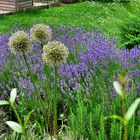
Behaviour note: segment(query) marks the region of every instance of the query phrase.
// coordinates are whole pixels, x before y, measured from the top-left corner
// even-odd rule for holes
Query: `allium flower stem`
[[[57,83],[58,73],[57,66],[55,66],[54,72],[55,76],[54,79],[55,77],[54,82],[54,87],[55,85],[54,90],[54,134],[56,137],[57,133],[57,100],[58,94],[57,85],[58,87]]]
[[[44,45],[48,43],[46,42],[42,41],[40,43],[42,49]]]
[[[44,107],[42,99],[40,95],[40,91],[39,93],[36,87],[33,75],[32,71],[28,62],[26,58],[26,56],[23,52],[23,57],[25,61],[26,65],[28,69],[29,75],[30,73],[31,80],[35,91],[38,96],[39,94],[38,98],[39,96],[39,101],[42,107],[42,111],[44,112]]]
[[[23,57],[25,61],[26,65],[28,69],[29,75],[30,73],[32,83],[34,87],[36,93],[37,95],[38,91],[35,85],[35,84],[32,71],[30,67],[26,58],[26,56],[23,52]]]

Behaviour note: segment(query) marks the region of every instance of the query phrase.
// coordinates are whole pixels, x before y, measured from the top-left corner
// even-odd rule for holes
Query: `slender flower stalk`
[[[28,62],[25,54],[23,52],[23,57],[25,62],[28,69],[28,71],[31,77],[31,80],[33,84],[36,94],[38,93],[38,91],[35,85],[35,81],[34,80],[32,71]]]
[[[58,73],[57,66],[55,66],[54,72],[55,76],[54,79],[55,77],[54,82],[54,87],[55,85],[54,90],[54,134],[56,137],[57,133],[57,127],[58,129],[57,122],[57,104],[58,100],[57,102],[58,94],[58,82],[57,84]]]
[[[53,97],[54,111],[53,109],[54,113],[54,118],[53,122],[54,128],[54,136],[57,137],[57,128],[58,130],[57,123],[57,111],[58,89],[58,85],[57,81],[58,77],[58,66],[59,66],[65,62],[66,62],[69,52],[68,48],[65,47],[65,45],[58,41],[52,41],[54,42],[49,42],[48,44],[43,47],[43,51],[42,58],[44,61],[45,62],[51,66],[54,67],[54,93]]]
[[[42,99],[40,93],[37,89],[35,83],[33,75],[33,73],[29,64],[26,58],[26,56],[23,52],[23,57],[25,61],[26,65],[30,75],[33,86],[36,94],[37,94],[39,98],[39,102],[41,106],[43,114],[44,114],[45,123],[47,124],[47,113]],[[35,96],[35,95],[34,94],[34,96]]]
[[[42,112],[44,109],[44,107],[41,96],[40,97],[40,92],[37,90],[34,79],[32,71],[30,66],[28,62],[25,54],[23,52],[23,57],[25,61],[28,71],[30,75],[33,86],[37,95],[39,95],[39,100],[42,107]]]

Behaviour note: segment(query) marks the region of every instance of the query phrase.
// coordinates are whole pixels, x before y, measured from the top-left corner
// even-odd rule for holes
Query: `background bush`
[[[140,45],[140,19],[136,16],[134,17],[129,18],[129,19],[122,28],[122,47],[127,47],[125,48],[130,49],[134,47],[135,46],[136,46]]]
[[[130,2],[132,0],[95,0],[93,1],[105,2]]]
[[[105,2],[130,2],[132,0],[95,0],[93,1]]]

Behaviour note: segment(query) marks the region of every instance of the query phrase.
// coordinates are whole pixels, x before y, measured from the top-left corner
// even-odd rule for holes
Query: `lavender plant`
[[[65,114],[66,117],[73,116],[73,119],[64,125],[69,125],[74,132],[79,136],[84,135],[84,138],[90,138],[88,139],[99,138],[110,139],[114,136],[116,136],[116,139],[121,139],[121,126],[117,121],[109,122],[104,122],[104,117],[113,114],[121,114],[120,109],[120,99],[116,96],[116,92],[112,86],[114,79],[114,75],[123,71],[130,73],[131,82],[126,86],[127,93],[126,106],[130,105],[132,101],[139,97],[140,85],[139,86],[140,80],[139,81],[140,57],[140,47],[135,47],[130,50],[115,48],[116,40],[107,38],[107,36],[103,35],[98,31],[94,33],[88,32],[88,33],[83,30],[79,28],[73,28],[69,26],[68,28],[64,28],[60,27],[59,29],[53,31],[53,39],[59,41],[68,46],[69,51],[69,55],[67,63],[65,63],[58,68],[58,87],[57,91],[59,92],[57,100],[58,105],[57,110],[58,115],[61,114]],[[23,114],[27,114],[27,110],[22,108],[28,108],[32,110],[32,108],[38,108],[38,103],[36,99],[37,98],[33,98],[34,88],[32,81],[27,68],[25,68],[25,64],[18,54],[14,56],[10,53],[9,48],[7,44],[11,35],[0,35],[0,51],[3,53],[0,53],[0,62],[2,65],[0,73],[2,73],[0,77],[2,82],[0,83],[1,99],[8,98],[8,94],[11,89],[16,86],[20,92],[19,98],[23,97],[23,102],[26,102],[26,104],[20,103],[19,109],[20,107]],[[51,106],[52,99],[49,98],[49,95],[51,95],[54,88],[54,77],[53,67],[45,64],[42,59],[42,50],[39,43],[34,42],[32,52],[26,55],[29,64],[32,70],[34,76],[33,77],[37,88],[41,92],[41,97],[44,101],[45,106]],[[80,84],[82,96],[80,100],[84,99],[84,104],[79,101],[84,107],[87,112],[87,119],[82,118],[86,125],[84,129],[81,134],[78,127],[74,126],[79,118],[80,117],[76,117],[78,112],[82,111],[79,103],[79,109],[75,110],[77,106],[77,92],[79,89]],[[128,125],[128,137],[138,139],[138,124],[135,122],[139,122],[138,112],[137,110],[134,116],[129,122]],[[42,134],[40,128],[44,129],[44,124],[42,120],[42,115],[35,115],[34,117],[38,122],[42,126],[38,126],[38,130],[40,134]],[[47,118],[51,123],[52,116]],[[51,125],[49,127],[50,131],[49,132],[53,129]],[[130,124],[134,129],[129,129]],[[46,108],[47,111],[51,109]],[[33,100],[28,100],[31,98]],[[58,128],[60,127],[58,123]],[[85,103],[86,102],[91,102],[89,103]]]

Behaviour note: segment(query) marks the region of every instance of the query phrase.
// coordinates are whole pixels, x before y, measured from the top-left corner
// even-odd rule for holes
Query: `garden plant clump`
[[[97,29],[95,32],[87,32],[80,28],[74,28],[70,26],[66,28],[60,27],[57,29],[40,24],[35,26],[27,31],[19,31],[15,30],[12,34],[0,34],[0,105],[5,105],[1,108],[5,110],[0,112],[0,118],[4,119],[3,114],[11,114],[5,122],[7,124],[7,128],[5,128],[5,124],[0,122],[2,128],[0,128],[0,135],[7,137],[5,132],[9,133],[8,137],[15,139],[58,139],[67,140],[71,139],[75,140],[79,139],[98,140],[122,140],[138,140],[140,135],[140,113],[137,107],[140,101],[138,97],[140,96],[140,46],[133,47],[131,50],[115,48],[117,41],[101,34]],[[14,131],[7,132],[8,126]],[[38,38],[36,39],[35,34]]]

